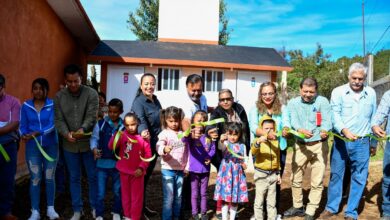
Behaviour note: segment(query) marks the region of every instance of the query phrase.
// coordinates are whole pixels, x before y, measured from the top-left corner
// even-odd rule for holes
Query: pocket
[[[350,103],[346,102],[342,107],[342,116],[349,116],[351,115],[353,110],[353,106],[352,103]]]

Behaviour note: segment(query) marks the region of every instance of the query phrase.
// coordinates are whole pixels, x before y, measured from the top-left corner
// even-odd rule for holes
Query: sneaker
[[[144,211],[143,209],[145,215],[149,217],[152,217],[158,215],[158,212],[151,209],[146,206],[145,205]]]
[[[278,220],[282,220],[282,215],[281,214],[277,214],[276,218],[274,219]]]
[[[120,214],[114,213],[112,213],[113,217],[113,220],[121,220]]]
[[[80,220],[81,217],[81,213],[79,212],[74,212],[74,213],[71,219],[69,220]]]
[[[293,217],[297,216],[304,217],[305,215],[305,211],[303,207],[298,208],[292,207],[290,208],[282,214],[284,215],[282,216],[289,218],[289,217]]]
[[[93,209],[91,213],[92,217],[95,218],[96,218],[96,209]]]
[[[222,213],[219,213],[214,216],[219,220],[222,220]]]
[[[30,218],[27,220],[39,220],[40,218],[40,214],[38,210],[32,210],[32,212]]]
[[[251,220],[255,220],[255,215],[252,215],[250,219]]]
[[[305,215],[304,220],[314,220],[314,216],[306,214]]]
[[[383,216],[379,219],[382,220],[390,220],[390,216]]]
[[[47,217],[51,220],[57,219],[59,218],[59,214],[55,211],[54,206],[48,206],[47,209]]]
[[[204,220],[208,220],[209,218],[207,214],[201,214],[201,218],[199,219]]]
[[[192,217],[193,220],[200,220],[200,219],[198,214],[194,215]]]
[[[95,219],[98,220],[103,220],[103,217],[99,216]]]
[[[324,220],[330,219],[334,216],[337,215],[327,210],[325,210],[320,214],[319,219]]]

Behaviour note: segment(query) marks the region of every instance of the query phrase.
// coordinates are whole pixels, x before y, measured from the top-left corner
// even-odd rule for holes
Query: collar
[[[344,89],[345,94],[353,94],[355,93],[351,88],[348,82],[346,85],[345,83],[345,91]],[[364,84],[363,89],[360,93],[360,97],[366,97],[368,94],[366,87],[367,88]]]
[[[139,95],[140,98],[145,102],[153,102],[149,99],[141,92]],[[154,103],[155,102],[157,98],[153,93],[152,98]]]
[[[305,102],[302,98],[301,96],[300,99],[301,103],[308,104],[314,104],[318,96],[318,94],[312,99],[313,100],[309,102]]]
[[[116,129],[117,130],[121,130],[121,129],[123,126],[123,122],[122,118],[119,118],[119,120],[117,126],[115,126],[114,122],[107,116],[105,116],[104,119],[111,127]]]

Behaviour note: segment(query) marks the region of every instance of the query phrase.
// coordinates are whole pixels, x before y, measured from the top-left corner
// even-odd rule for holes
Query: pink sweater
[[[133,175],[137,168],[141,168],[145,173],[149,163],[141,160],[140,155],[144,158],[149,158],[152,156],[149,141],[144,139],[139,135],[130,134],[126,131],[124,131],[118,141],[115,149],[119,149],[119,157],[121,158],[116,164],[116,168],[121,172],[131,175]],[[112,150],[113,148],[113,144],[116,134],[111,137],[108,148]],[[129,156],[128,160],[125,157],[125,152],[127,152]],[[127,138],[137,141],[137,143],[133,143]]]
[[[171,170],[184,170],[187,163],[188,157],[188,149],[186,145],[177,137],[178,133],[172,130],[168,129],[163,129],[158,136],[158,141],[156,145],[156,149],[159,155],[161,155],[161,168]],[[169,154],[164,153],[164,148],[168,145],[173,147]]]

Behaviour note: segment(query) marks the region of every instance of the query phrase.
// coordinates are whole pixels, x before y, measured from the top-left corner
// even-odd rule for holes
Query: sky
[[[229,20],[229,27],[232,31],[228,45],[263,47],[270,47],[278,50],[284,47],[288,50],[299,49],[306,54],[314,53],[317,43],[321,44],[326,54],[330,54],[332,60],[344,56],[350,57],[363,54],[362,13],[362,0],[243,0],[225,0],[227,7],[227,16]],[[135,35],[129,30],[127,22],[129,11],[135,11],[139,4],[139,0],[80,0],[101,40],[136,40]],[[364,0],[365,20],[366,53],[370,52],[375,54],[380,49],[390,49],[390,0]]]

